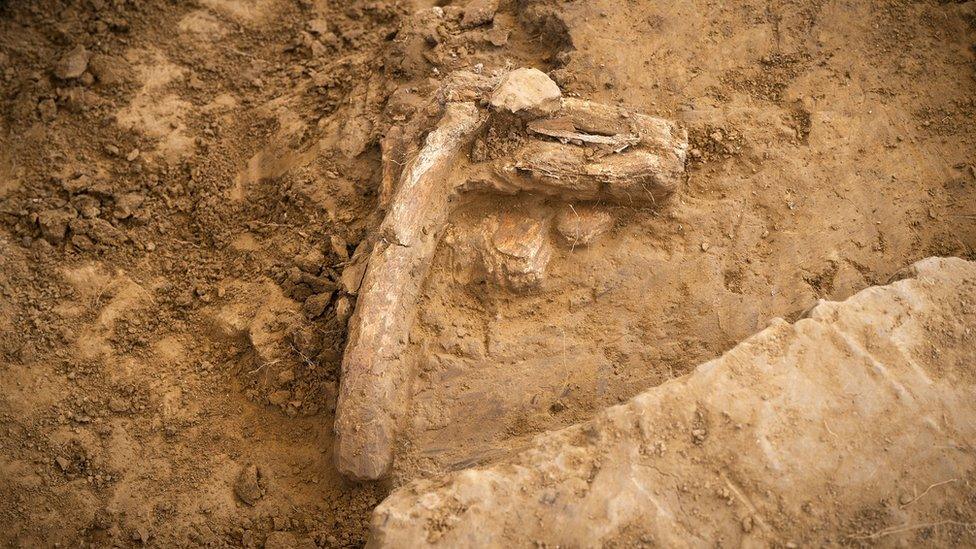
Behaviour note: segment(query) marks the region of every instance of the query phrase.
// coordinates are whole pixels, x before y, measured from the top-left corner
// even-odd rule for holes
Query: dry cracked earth
[[[928,256],[976,257],[976,2],[928,0],[746,0],[741,2],[632,0],[190,0],[4,0],[0,13],[0,545],[15,547],[348,547],[366,544],[371,511],[398,486],[511,456],[540,433],[569,426],[712,360],[778,319],[798,320],[821,300],[843,300]],[[389,159],[383,144],[413,121],[432,115],[430,102],[459,71],[491,79],[523,66],[540,70],[562,95],[671,121],[689,136],[679,184],[664,202],[588,199],[581,206],[548,194],[494,194],[456,204],[413,299],[418,313],[402,339],[402,359],[414,365],[397,413],[392,468],[378,482],[349,480],[335,467],[333,428],[346,345],[366,251],[375,241],[391,170],[401,170],[410,155]],[[494,230],[494,245],[522,254],[526,235],[548,235],[543,270],[474,266],[472,235]],[[465,150],[468,160],[505,158],[526,141],[525,123],[516,117],[488,126]],[[887,527],[874,509],[846,519],[850,535]],[[919,544],[975,543],[971,533],[943,537],[933,529]],[[827,534],[833,545],[875,543],[876,538]],[[817,530],[814,515],[794,528]]]

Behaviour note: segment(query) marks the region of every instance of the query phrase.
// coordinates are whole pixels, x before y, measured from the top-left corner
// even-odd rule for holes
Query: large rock
[[[373,546],[516,547],[539,545],[577,547],[653,545],[812,546],[871,542],[946,545],[973,544],[976,507],[973,497],[976,433],[976,264],[953,258],[921,260],[889,286],[868,288],[843,302],[822,302],[794,325],[779,321],[692,373],[641,394],[626,403],[607,409],[590,422],[539,436],[526,451],[498,464],[413,483],[394,491],[374,512],[370,542]]]

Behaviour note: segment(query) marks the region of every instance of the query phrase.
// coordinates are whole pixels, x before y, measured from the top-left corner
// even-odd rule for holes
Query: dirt
[[[370,513],[392,488],[409,480],[490,460],[524,445],[532,435],[584,419],[718,355],[779,317],[797,319],[820,299],[843,299],[928,255],[973,257],[976,244],[976,58],[976,2],[682,1],[528,1],[434,3],[425,1],[201,0],[188,3],[123,0],[32,2],[0,2],[0,497],[0,543],[6,546],[357,546],[363,544]],[[588,244],[557,246],[540,287],[526,294],[459,276],[448,242],[442,243],[420,300],[422,310],[410,341],[419,372],[397,444],[394,477],[382,483],[344,481],[332,464],[332,426],[346,326],[354,302],[341,278],[356,268],[350,258],[372,227],[383,174],[379,142],[392,123],[404,121],[455,70],[493,71],[532,66],[550,75],[564,93],[677,121],[689,130],[688,181],[668,203],[654,209],[602,204],[613,222]],[[503,212],[559,211],[559,201],[513,197],[460,205],[450,229],[464,232]],[[503,154],[507,137],[486,134],[487,154]]]

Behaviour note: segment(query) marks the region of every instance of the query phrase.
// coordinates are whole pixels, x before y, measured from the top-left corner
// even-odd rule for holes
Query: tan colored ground
[[[540,432],[574,423],[719,355],[778,316],[795,320],[821,298],[842,299],[923,257],[948,254],[973,259],[976,236],[975,3],[913,2],[504,1],[491,26],[460,29],[448,4],[443,20],[409,16],[432,2],[202,0],[192,3],[89,0],[74,2],[5,2],[0,11],[0,544],[27,547],[55,545],[360,545],[372,509],[395,484],[506,454]],[[331,425],[345,327],[336,317],[334,282],[367,227],[380,175],[378,137],[452,70],[480,65],[486,70],[532,65],[548,72],[565,92],[675,120],[689,128],[694,148],[687,184],[670,203],[655,211],[615,207],[614,230],[587,248],[559,248],[540,292],[522,296],[457,280],[448,247],[442,246],[424,293],[412,351],[422,364],[390,483],[347,485],[331,466]],[[461,210],[454,221],[460,231],[497,210],[557,206],[503,200]],[[79,44],[93,54],[79,77],[69,53]]]

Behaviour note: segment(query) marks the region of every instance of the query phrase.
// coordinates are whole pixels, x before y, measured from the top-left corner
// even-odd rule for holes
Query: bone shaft
[[[335,426],[336,434],[335,459],[340,472],[351,478],[369,480],[381,478],[389,472],[392,461],[396,422],[405,403],[411,367],[404,358],[409,336],[416,314],[417,296],[424,281],[449,212],[449,206],[452,162],[466,138],[476,130],[483,117],[473,104],[449,104],[444,117],[436,129],[429,134],[421,151],[404,173],[380,229],[379,238],[371,254],[354,316],[351,320],[349,340],[344,358]]]

